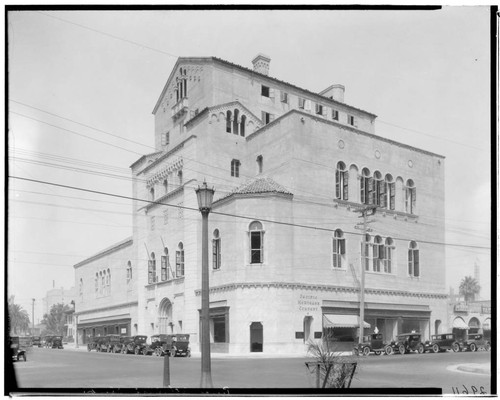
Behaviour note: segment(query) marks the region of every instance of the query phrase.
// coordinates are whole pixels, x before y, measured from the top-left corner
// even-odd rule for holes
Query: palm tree
[[[30,321],[29,316],[27,311],[22,308],[19,304],[14,303],[14,296],[11,296],[8,301],[8,309],[9,317],[10,329],[15,335],[22,332],[26,332],[29,328]]]
[[[459,288],[459,294],[463,296],[466,303],[474,300],[476,295],[480,293],[480,286],[478,282],[474,278],[470,276],[465,276],[461,282]]]

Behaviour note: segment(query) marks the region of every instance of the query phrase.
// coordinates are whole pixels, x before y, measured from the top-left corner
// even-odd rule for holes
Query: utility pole
[[[361,262],[360,297],[360,306],[359,329],[359,343],[362,343],[364,334],[364,326],[365,292],[365,261],[368,254],[365,254],[366,250],[366,235],[368,231],[367,223],[374,221],[368,221],[366,217],[375,215],[377,207],[369,205],[355,211],[361,213],[360,218],[363,217],[362,228],[363,233],[362,236],[362,243]],[[358,228],[358,224],[357,226],[354,228]]]
[[[35,298],[32,298],[32,337],[34,334],[35,321],[34,318],[34,310]]]

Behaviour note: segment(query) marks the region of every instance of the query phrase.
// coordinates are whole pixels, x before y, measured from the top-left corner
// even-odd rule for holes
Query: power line
[[[178,56],[143,44],[127,39],[104,32],[84,25],[77,23],[39,11],[37,12],[48,17],[56,19],[69,24],[77,26],[81,28],[110,37],[114,39],[138,46],[142,48],[146,49],[176,58],[178,58]]]
[[[198,212],[198,209],[181,205],[175,205],[166,203],[147,200],[105,192],[65,185],[44,181],[8,175],[9,178],[16,179],[69,189],[120,198],[130,199],[150,204],[156,204]],[[261,221],[276,224],[322,231],[335,232],[336,229],[332,229],[281,221],[258,218]],[[419,243],[442,245],[458,247],[490,250],[489,247],[437,242],[423,240],[417,239]],[[256,216],[248,216],[212,211],[213,214],[236,218],[251,220],[255,220]],[[394,237],[395,240],[410,241],[416,241],[415,237],[411,239]],[[363,233],[344,231],[347,233],[360,236]]]

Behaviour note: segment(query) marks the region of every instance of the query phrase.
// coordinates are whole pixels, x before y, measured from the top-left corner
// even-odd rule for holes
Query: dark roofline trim
[[[78,263],[73,266],[75,269],[108,255],[124,248],[132,245],[133,243],[133,239],[134,238],[130,237],[126,239],[106,249],[105,249],[98,253]]]
[[[150,153],[142,156],[137,160],[130,165],[129,168],[134,168],[134,166],[144,159],[148,157],[152,156],[156,154],[160,154],[163,152],[161,151],[155,151],[157,152]]]
[[[158,164],[166,158],[167,158],[184,147],[185,143],[194,138],[196,138],[196,135],[190,135],[190,136],[180,143],[175,147],[158,158],[150,164],[147,165],[144,169],[137,173],[137,176],[146,172]]]
[[[296,109],[292,109],[287,112],[276,119],[270,123],[264,126],[246,137],[246,141],[252,140],[256,136],[260,134],[270,127],[276,124],[286,117],[294,113],[301,115],[306,116],[317,121],[321,122],[338,127],[345,130],[349,131],[375,139],[383,141],[396,146],[401,147],[428,155],[438,157],[443,159],[447,158],[442,155],[425,150],[414,147],[391,139],[386,138],[373,134],[348,126],[341,124],[337,122],[328,120]]]
[[[283,198],[289,200],[293,200],[293,194],[288,194],[277,192],[264,192],[260,193],[232,193],[223,198],[219,199],[213,203],[212,208],[216,208],[221,207],[227,203],[234,200],[242,199],[255,198],[272,197],[276,197]]]

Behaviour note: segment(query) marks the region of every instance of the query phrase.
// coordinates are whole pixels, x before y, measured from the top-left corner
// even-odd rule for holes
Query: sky
[[[42,299],[49,289],[75,286],[73,265],[107,247],[132,235],[131,201],[25,180],[29,179],[127,196],[133,195],[129,166],[142,155],[153,152],[154,124],[152,110],[178,57],[193,56],[215,56],[251,69],[254,56],[261,52],[271,57],[270,76],[318,93],[335,82],[346,86],[345,103],[377,115],[375,134],[445,156],[445,207],[447,288],[454,287],[456,293],[462,277],[474,274],[474,264],[480,267],[481,298],[490,299],[491,256],[490,35],[488,7],[454,7],[433,11],[246,10],[108,11],[24,11],[8,13],[8,144],[9,170],[8,187],[8,294],[31,313],[32,298],[35,298],[35,322],[40,321]]]

